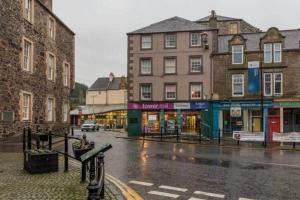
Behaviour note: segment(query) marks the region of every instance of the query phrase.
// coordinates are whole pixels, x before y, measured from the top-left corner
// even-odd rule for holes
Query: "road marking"
[[[158,195],[161,196],[173,198],[178,198],[180,195],[168,193],[156,191],[149,191],[148,194]]]
[[[153,186],[153,183],[144,182],[138,181],[136,181],[132,180],[134,181],[129,181],[129,183],[134,184],[146,186]]]
[[[253,200],[255,199],[243,198],[239,198],[239,200]]]
[[[175,187],[163,185],[159,186],[160,189],[165,189],[177,191],[184,192],[188,191],[188,189]]]
[[[192,198],[187,199],[190,200],[206,200],[204,199],[203,199],[191,197]]]
[[[280,166],[287,167],[296,168],[300,168],[300,166],[298,165],[283,164],[279,163],[274,163],[260,162],[251,161],[249,162],[245,162],[247,163],[258,164],[269,165]]]
[[[205,195],[206,196],[219,198],[223,198],[226,196],[222,194],[211,193],[200,191],[195,191],[194,194]]]

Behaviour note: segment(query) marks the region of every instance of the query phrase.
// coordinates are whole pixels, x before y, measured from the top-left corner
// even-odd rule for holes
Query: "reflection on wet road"
[[[195,144],[180,144],[153,142],[134,141],[114,138],[121,133],[105,132],[87,133],[88,139],[94,140],[98,143],[104,143],[108,142],[112,143],[113,147],[106,155],[105,159],[106,165],[106,170],[112,175],[127,183],[147,200],[183,199],[187,200],[212,199],[241,200],[251,199],[264,200],[297,200],[300,196],[300,152],[292,151],[275,151],[260,149],[238,149],[193,145]]]

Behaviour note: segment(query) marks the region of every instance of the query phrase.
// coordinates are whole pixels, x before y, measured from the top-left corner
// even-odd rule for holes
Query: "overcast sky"
[[[300,28],[299,20],[300,16],[299,8],[300,2],[296,0],[194,0],[53,0],[54,6],[54,11],[76,34],[76,81],[87,84],[89,86],[99,77],[103,77],[108,76],[109,72],[113,72],[116,76],[127,75],[127,38],[126,33],[143,27],[170,17],[177,16],[192,20],[196,20],[210,14],[210,10],[214,9],[218,15],[238,18],[242,18],[251,24],[263,30],[275,25],[280,29],[291,29]]]

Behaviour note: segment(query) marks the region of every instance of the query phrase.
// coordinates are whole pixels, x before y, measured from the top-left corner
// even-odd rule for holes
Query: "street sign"
[[[241,108],[242,107],[231,107],[230,109],[231,117],[241,117],[241,111],[242,113]]]

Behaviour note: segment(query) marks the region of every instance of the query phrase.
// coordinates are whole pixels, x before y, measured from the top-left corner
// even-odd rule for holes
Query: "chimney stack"
[[[52,10],[53,4],[52,0],[40,0],[51,12]]]
[[[211,13],[209,20],[209,27],[212,28],[217,28],[217,18],[215,10],[212,10]]]
[[[109,75],[109,82],[112,82],[114,78],[114,74],[111,72]]]

